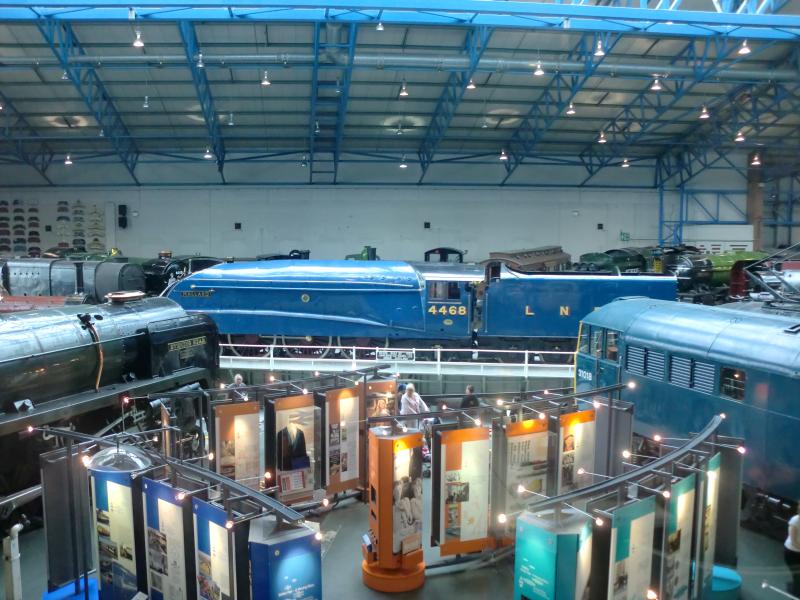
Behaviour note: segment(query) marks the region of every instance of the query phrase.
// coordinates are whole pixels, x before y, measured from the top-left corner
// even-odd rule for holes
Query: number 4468
[[[467,313],[467,307],[463,305],[449,305],[451,306],[443,305],[431,305],[427,311],[429,314],[436,315],[465,316]]]

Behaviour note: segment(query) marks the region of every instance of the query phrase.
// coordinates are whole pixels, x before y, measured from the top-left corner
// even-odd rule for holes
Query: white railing
[[[574,352],[559,351],[509,350],[470,348],[407,348],[364,346],[332,346],[276,344],[257,345],[220,343],[223,354],[220,365],[224,368],[239,369],[301,371],[347,371],[383,363],[389,364],[391,372],[445,375],[452,374],[538,378],[571,378],[574,371]]]

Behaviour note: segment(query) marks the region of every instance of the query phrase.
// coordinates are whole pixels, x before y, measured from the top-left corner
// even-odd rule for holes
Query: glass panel
[[[617,361],[619,353],[618,344],[620,332],[609,330],[606,333],[606,343],[605,356],[607,360]]]
[[[578,352],[586,354],[589,350],[589,338],[590,326],[581,323],[580,331],[578,348]]]
[[[732,399],[741,401],[744,400],[745,394],[746,374],[743,370],[726,367],[721,368],[721,394]]]
[[[602,357],[603,346],[602,345],[603,335],[603,330],[598,328],[598,329],[593,328],[591,334],[591,355],[598,358]]]

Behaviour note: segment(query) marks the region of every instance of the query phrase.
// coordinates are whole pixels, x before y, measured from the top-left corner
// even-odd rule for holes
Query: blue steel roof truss
[[[109,140],[127,170],[138,186],[139,182],[134,171],[140,154],[133,138],[121,118],[110,95],[106,90],[96,71],[90,64],[70,62],[72,57],[84,55],[85,53],[69,22],[49,20],[37,22],[38,28],[62,67],[67,77],[75,87],[98,124],[105,138]]]
[[[5,140],[12,144],[17,158],[35,169],[49,184],[53,184],[46,172],[54,157],[54,152],[45,141],[38,140],[39,134],[6,96],[0,91],[0,141]],[[21,132],[22,136],[11,135],[14,130]]]
[[[210,146],[216,160],[218,171],[223,183],[226,183],[224,172],[226,153],[224,141],[220,131],[217,113],[213,96],[206,72],[204,67],[200,67],[199,57],[202,50],[197,37],[194,25],[188,21],[180,21],[179,26],[181,35],[188,64],[208,133]]]

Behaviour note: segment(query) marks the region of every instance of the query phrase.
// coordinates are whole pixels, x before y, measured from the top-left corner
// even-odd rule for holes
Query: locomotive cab
[[[575,385],[576,391],[584,391],[614,385],[620,382],[621,338],[621,333],[615,330],[589,324],[582,321],[579,327],[578,347],[576,357]]]
[[[425,282],[425,307],[426,331],[443,333],[450,337],[467,337],[471,336],[473,309],[475,304],[476,282],[480,282],[482,274],[480,267],[470,268],[466,265],[442,263],[426,263],[418,267]]]

